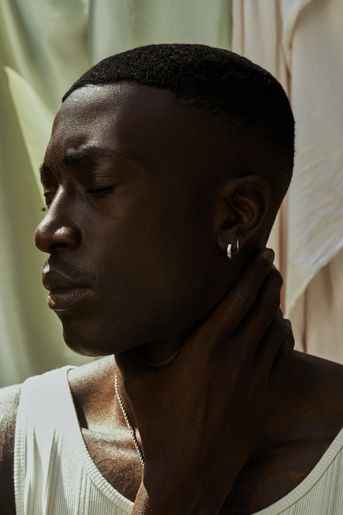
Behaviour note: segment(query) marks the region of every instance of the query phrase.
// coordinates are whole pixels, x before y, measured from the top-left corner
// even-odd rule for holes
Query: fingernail
[[[273,249],[265,248],[262,254],[263,258],[267,261],[267,263],[271,265],[273,263],[275,256]]]

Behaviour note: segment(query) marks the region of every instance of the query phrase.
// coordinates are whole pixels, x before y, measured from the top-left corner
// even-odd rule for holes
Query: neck
[[[152,368],[154,369],[166,366],[173,361],[178,354],[181,348],[180,342],[175,342],[147,344],[137,347],[131,350],[116,356],[116,361],[120,366],[114,365],[114,371],[116,379],[117,402],[122,411],[123,408],[133,428],[137,431],[137,424],[129,401],[125,389],[125,369],[133,367]],[[122,408],[120,405],[122,402]]]
[[[181,348],[180,342],[176,342],[162,343],[146,344],[139,347],[134,350],[135,357],[139,363],[143,366],[151,367],[156,368],[168,365],[176,356],[179,352]]]

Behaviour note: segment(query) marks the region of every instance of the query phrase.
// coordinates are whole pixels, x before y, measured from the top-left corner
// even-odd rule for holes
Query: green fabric
[[[41,210],[43,203],[39,182],[38,171],[49,136],[51,124],[61,98],[72,82],[94,63],[106,56],[144,44],[168,42],[187,42],[200,43],[230,48],[231,8],[229,0],[214,0],[206,2],[195,0],[98,0],[0,0],[0,242],[0,386],[22,381],[26,377],[67,363],[78,364],[88,360],[73,353],[65,347],[59,320],[46,306],[46,293],[41,285],[40,274],[45,257],[35,248],[33,242],[34,230],[42,215]]]

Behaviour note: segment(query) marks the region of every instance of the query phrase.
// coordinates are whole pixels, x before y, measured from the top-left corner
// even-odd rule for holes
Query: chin
[[[72,351],[84,356],[91,357],[98,357],[111,355],[129,350],[136,346],[128,336],[124,337],[118,337],[118,332],[117,330],[115,333],[117,336],[111,336],[114,332],[110,330],[105,332],[89,326],[89,324],[83,323],[80,328],[80,324],[73,324],[63,323],[63,337],[66,344]]]

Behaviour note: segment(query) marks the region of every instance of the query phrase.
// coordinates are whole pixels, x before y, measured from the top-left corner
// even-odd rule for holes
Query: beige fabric
[[[316,275],[303,295],[299,299],[293,312],[292,320],[296,338],[298,342],[304,342],[304,350],[309,353],[334,361],[343,363],[343,325],[342,321],[343,311],[343,250]]]
[[[337,266],[333,261],[343,247],[343,183],[342,179],[343,161],[342,131],[343,127],[343,61],[341,57],[343,49],[343,3],[339,0],[322,1],[316,0],[276,0],[270,3],[263,0],[233,0],[233,49],[265,67],[281,81],[291,101],[296,121],[296,150],[294,176],[286,201],[274,226],[270,243],[277,251],[277,263],[285,279],[283,303],[286,313],[292,320],[297,337],[297,348],[338,361],[342,360],[343,324],[338,302],[331,303],[330,313],[324,299],[329,298],[325,276],[335,276]],[[332,284],[335,291],[330,293],[331,299],[343,299],[342,281]],[[327,270],[321,279],[319,275],[324,266]]]

